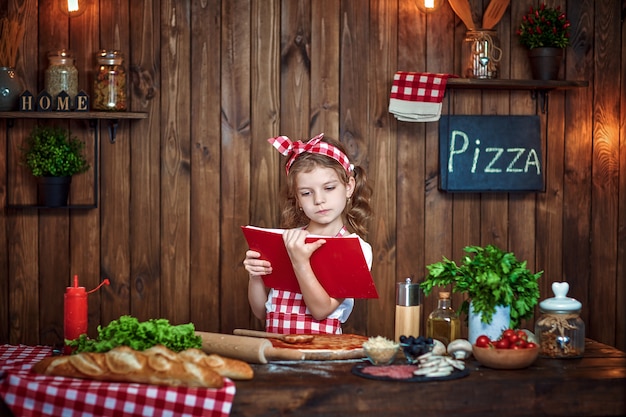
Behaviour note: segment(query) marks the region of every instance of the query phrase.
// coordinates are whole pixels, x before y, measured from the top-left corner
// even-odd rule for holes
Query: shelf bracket
[[[531,90],[531,98],[534,100],[539,99],[540,109],[541,107],[541,113],[544,114],[547,112],[548,103],[549,95],[549,91],[547,90]]]
[[[110,143],[112,143],[112,144],[116,142],[116,134],[119,123],[119,119],[110,119],[109,122],[109,127],[108,125]]]

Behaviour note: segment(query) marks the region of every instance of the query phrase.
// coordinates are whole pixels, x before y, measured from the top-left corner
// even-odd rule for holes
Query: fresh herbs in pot
[[[68,131],[60,127],[42,126],[36,126],[31,132],[27,139],[26,145],[22,150],[22,163],[29,168],[32,174],[36,177],[50,176],[57,177],[70,176],[87,171],[90,167],[83,153],[85,144],[76,137],[71,135]]]
[[[530,318],[540,297],[538,281],[544,271],[533,273],[526,267],[526,261],[520,263],[512,252],[505,252],[493,245],[488,245],[483,248],[479,246],[469,246],[464,248],[466,254],[459,267],[455,262],[444,257],[443,261],[426,266],[429,272],[425,279],[420,285],[425,295],[429,295],[434,287],[452,285],[452,292],[467,293],[469,300],[464,300],[459,311],[468,314],[470,301],[474,311],[481,314],[481,320],[485,323],[490,323],[495,312],[496,306],[510,306],[510,328],[517,328],[521,320]]]
[[[112,321],[105,327],[98,326],[98,339],[90,339],[84,334],[74,340],[66,340],[67,345],[74,348],[76,353],[85,352],[106,352],[118,346],[128,346],[135,350],[142,351],[156,345],[162,345],[173,351],[178,352],[190,348],[202,348],[202,338],[196,335],[194,325],[190,323],[178,325],[171,325],[167,319],[153,319],[141,322],[135,317],[126,315]]]

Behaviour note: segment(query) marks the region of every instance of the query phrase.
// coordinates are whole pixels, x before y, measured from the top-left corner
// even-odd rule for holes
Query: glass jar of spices
[[[92,108],[96,110],[125,111],[127,107],[126,72],[123,63],[123,55],[118,50],[102,50],[98,52],[96,57],[98,65],[94,79],[94,87],[92,103]]]
[[[64,49],[53,51],[48,54],[49,65],[45,72],[45,89],[53,98],[63,91],[67,92],[72,102],[78,92],[78,71],[74,64],[74,58],[71,52]]]
[[[539,340],[539,353],[542,358],[579,358],[583,356],[585,344],[585,325],[579,314],[583,305],[577,300],[566,296],[570,285],[566,282],[553,282],[552,287],[555,297],[546,299],[540,303],[540,310],[542,314],[535,324],[535,333]]]

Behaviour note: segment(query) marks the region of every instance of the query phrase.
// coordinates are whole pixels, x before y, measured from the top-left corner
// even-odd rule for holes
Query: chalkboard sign
[[[545,191],[541,145],[540,121],[538,116],[442,116],[440,120],[439,142],[440,148],[440,189],[449,192],[476,192]]]

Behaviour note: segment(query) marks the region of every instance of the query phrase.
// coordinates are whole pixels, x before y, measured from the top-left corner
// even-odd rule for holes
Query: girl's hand
[[[308,231],[300,229],[290,229],[283,232],[283,239],[293,265],[308,263],[312,254],[327,241],[323,239],[318,239],[317,241],[310,243],[306,243],[305,239],[308,234]]]
[[[243,262],[245,268],[251,276],[258,276],[267,275],[272,273],[272,267],[269,261],[259,259],[260,257],[260,253],[249,249],[246,253],[246,257]]]

